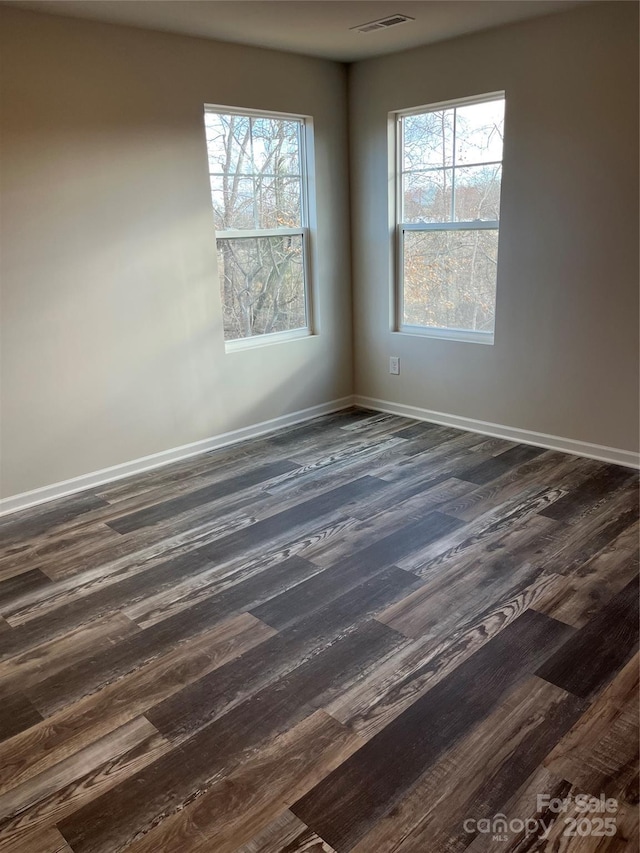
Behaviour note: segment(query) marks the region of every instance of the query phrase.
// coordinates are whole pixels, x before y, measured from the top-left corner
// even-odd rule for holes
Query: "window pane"
[[[457,221],[489,220],[494,221],[499,220],[500,212],[501,166],[497,165],[459,168],[455,170],[455,217]]]
[[[257,205],[258,228],[300,227],[302,223],[301,184],[300,178],[263,177],[256,179],[257,187],[256,199]]]
[[[205,112],[205,124],[209,161],[209,172],[219,174],[300,175],[300,122],[296,121]]]
[[[467,231],[404,232],[404,323],[410,325],[492,332],[494,328],[498,242],[498,230],[473,230]]]
[[[305,296],[303,252],[303,239],[301,235],[217,240],[218,261],[222,295],[225,340],[229,340],[307,327]]]
[[[405,116],[402,120],[403,144],[403,170],[408,170],[451,166],[453,161],[453,125],[454,109],[448,109],[443,111],[426,113],[418,115]]]
[[[205,116],[205,126],[209,163],[209,171],[213,173],[239,173],[250,174],[253,170],[251,150],[250,120],[248,116],[225,115],[206,111]]]
[[[301,141],[302,121],[256,116],[240,116],[205,111],[205,121],[212,199],[217,232],[230,229],[241,230],[272,229],[282,227],[303,227]]]
[[[299,133],[300,123],[296,121],[259,117],[253,119],[252,130],[253,159],[255,172],[260,174],[283,175],[300,175],[299,150]]]
[[[403,198],[404,208],[402,219],[405,223],[422,222],[435,222],[450,221],[452,212],[451,207],[452,169],[424,172],[416,172],[405,174],[403,178]]]
[[[255,219],[255,202],[254,179],[236,174],[227,176],[211,176],[210,178],[216,230],[241,229],[252,229],[256,228]]]
[[[456,139],[455,152],[456,164],[475,163],[482,163],[492,161],[498,161],[502,160],[504,116],[504,98],[500,100],[464,106],[456,109]]]

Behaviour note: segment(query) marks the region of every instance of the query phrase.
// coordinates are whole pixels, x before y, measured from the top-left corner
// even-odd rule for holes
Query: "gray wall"
[[[352,391],[346,82],[346,69],[340,64],[293,55],[0,8],[2,75],[2,269],[1,495],[8,496],[349,395]],[[313,115],[315,126],[318,241],[316,277],[321,335],[225,355],[203,122],[204,102]]]
[[[359,395],[628,450],[638,450],[638,4],[609,2],[356,64],[350,68],[351,169],[356,388]],[[390,321],[390,242],[388,212],[387,114],[391,111],[499,90],[507,91],[495,347],[391,333]],[[388,356],[401,356],[401,376],[388,375]]]

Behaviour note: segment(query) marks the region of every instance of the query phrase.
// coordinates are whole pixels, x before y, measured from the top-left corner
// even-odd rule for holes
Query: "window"
[[[469,341],[493,343],[495,311],[505,95],[493,94],[481,98],[393,114],[396,122],[397,174],[396,224],[398,280],[396,330]]]
[[[295,116],[241,112],[206,106],[205,125],[223,312],[225,341],[256,339],[264,340],[266,336],[294,337],[310,333],[307,194],[305,151],[306,119]]]

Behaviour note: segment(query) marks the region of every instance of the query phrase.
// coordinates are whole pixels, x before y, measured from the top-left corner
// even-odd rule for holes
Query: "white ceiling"
[[[279,49],[347,62],[401,50],[520,20],[546,15],[567,9],[590,0],[13,0],[12,5],[52,14],[90,19],[226,41]],[[352,32],[348,28],[396,13],[406,14],[416,20],[390,29],[364,34]]]

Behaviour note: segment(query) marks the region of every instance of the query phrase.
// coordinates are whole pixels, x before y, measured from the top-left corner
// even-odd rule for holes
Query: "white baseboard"
[[[0,499],[0,516],[4,515],[92,488],[160,467],[210,451],[263,435],[274,431],[344,409],[353,405],[353,397],[346,397],[335,400],[192,443],[163,451],[60,482],[19,494]]]
[[[633,468],[640,469],[640,454],[633,452],[468,418],[356,395],[332,401],[189,444],[163,451],[37,489],[0,499],[0,517],[14,512],[154,469],[213,450],[227,446],[344,409],[352,405],[461,429],[485,435],[533,445]]]
[[[634,452],[522,429],[429,410],[417,407],[356,395],[353,399],[354,405],[361,407],[461,429],[494,437],[502,438],[520,443],[533,445],[636,469],[640,468],[640,454]]]

